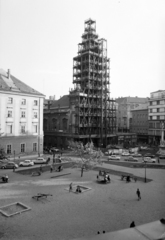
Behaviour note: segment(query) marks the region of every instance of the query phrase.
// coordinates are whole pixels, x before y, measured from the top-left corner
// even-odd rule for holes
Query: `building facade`
[[[160,91],[152,92],[150,95],[149,105],[148,110],[149,111],[148,114],[149,128],[148,132],[149,138],[149,142],[152,144],[158,145],[160,144],[161,136],[161,132],[164,131],[165,121],[165,90],[158,90]]]
[[[148,102],[148,98],[130,97],[120,97],[122,98],[117,98],[116,101],[118,104],[117,118],[118,124],[118,131],[121,132],[130,132],[130,120],[132,117],[132,113],[131,111],[139,106],[141,105],[139,104],[143,104]]]
[[[3,147],[8,156],[16,158],[15,157],[32,154],[35,155],[39,155],[43,153],[43,105],[44,95],[36,91],[19,80],[10,74],[10,69],[7,73],[3,70],[0,70],[0,132],[0,146]]]
[[[132,113],[132,118],[130,120],[130,132],[138,134],[137,135],[137,141],[140,143],[148,143],[148,104],[141,104],[140,106],[131,111]]]

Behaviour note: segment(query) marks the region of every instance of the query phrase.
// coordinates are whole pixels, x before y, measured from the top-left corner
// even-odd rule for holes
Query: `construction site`
[[[89,19],[84,22],[84,32],[82,35],[82,42],[78,44],[78,55],[73,58],[73,78],[74,90],[70,91],[70,95],[69,95],[71,102],[74,102],[75,106],[75,134],[85,142],[92,139],[94,143],[99,146],[107,146],[111,141],[116,132],[117,123],[116,122],[116,103],[114,99],[110,99],[110,60],[107,56],[107,40],[103,38],[99,38],[98,34],[96,32],[96,21]]]
[[[103,38],[100,38],[96,32],[96,21],[89,19],[84,22],[84,32],[82,35],[82,41],[78,45],[78,51],[77,56],[73,58],[73,83],[74,87],[69,91],[69,95],[64,96],[58,100],[51,102],[48,108],[44,110],[44,132],[46,145],[62,146],[67,144],[67,140],[73,139],[75,141],[82,141],[84,144],[92,140],[95,146],[100,147],[104,147],[113,142],[116,142],[117,123],[116,116],[117,105],[115,100],[110,98],[110,60],[107,55],[107,40]],[[64,117],[68,127],[63,128]]]

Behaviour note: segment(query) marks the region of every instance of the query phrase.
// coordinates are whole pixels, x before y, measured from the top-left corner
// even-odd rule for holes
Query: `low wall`
[[[41,164],[37,164],[32,167],[26,168],[20,168],[15,171],[17,173],[25,175],[29,175],[33,173],[31,172],[40,171],[40,168]],[[62,168],[68,168],[73,166],[73,162],[65,162],[61,163],[58,163],[54,164],[55,167],[59,167],[57,166],[61,165],[64,167]],[[46,165],[42,164],[42,170],[43,172],[50,171],[50,166],[52,165],[48,164]]]

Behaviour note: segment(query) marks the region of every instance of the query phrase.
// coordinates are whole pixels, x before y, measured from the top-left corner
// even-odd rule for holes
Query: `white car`
[[[34,164],[34,162],[30,160],[25,160],[24,162],[20,162],[19,165],[20,167],[27,166],[33,166]]]
[[[43,164],[47,163],[47,160],[42,157],[40,157],[34,160],[33,161],[34,164]]]
[[[127,152],[123,152],[122,155],[123,156],[129,156],[131,154]]]
[[[154,163],[156,163],[156,159],[149,157],[144,157],[143,162]]]
[[[108,157],[108,160],[120,160],[120,156],[112,155]]]

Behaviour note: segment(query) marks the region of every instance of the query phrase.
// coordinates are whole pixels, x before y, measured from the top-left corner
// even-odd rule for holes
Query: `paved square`
[[[15,202],[21,202],[31,208],[31,210],[11,218],[5,218],[0,214],[0,222],[1,224],[0,235],[4,235],[2,239],[22,240],[23,239],[57,239],[65,240],[86,236],[95,235],[99,231],[115,231],[121,229],[128,228],[133,219],[137,225],[160,219],[165,216],[165,206],[164,202],[165,196],[165,174],[164,170],[153,169],[147,170],[147,176],[155,179],[148,183],[136,181],[128,183],[121,181],[121,176],[111,175],[111,184],[98,184],[96,177],[99,172],[93,171],[84,172],[83,178],[79,169],[64,169],[64,173],[72,173],[55,179],[50,177],[55,173],[45,172],[40,176],[36,178],[26,175],[20,175],[9,170],[9,176],[10,182],[7,184],[0,184],[0,206],[6,205]],[[91,188],[91,190],[79,195],[72,194],[65,190],[71,182]],[[35,201],[31,198],[38,192],[52,194],[50,201]],[[142,200],[137,202],[136,190],[138,187],[141,190]],[[140,175],[143,170],[134,169]]]

